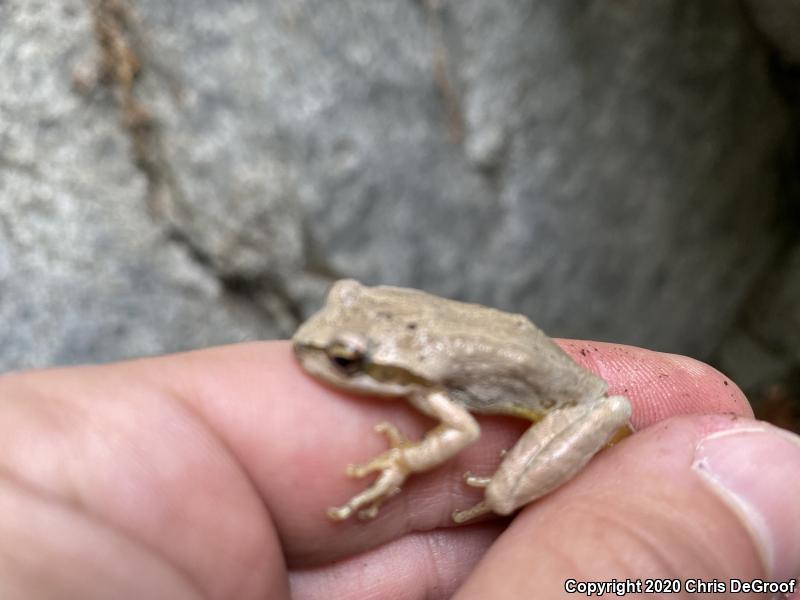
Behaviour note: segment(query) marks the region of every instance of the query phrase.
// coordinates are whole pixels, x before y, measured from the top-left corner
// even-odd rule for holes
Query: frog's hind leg
[[[600,397],[594,401],[551,411],[539,422],[530,427],[505,456],[500,466],[486,485],[484,500],[472,508],[452,513],[454,521],[463,522],[490,511],[503,515],[509,514],[518,508],[546,494],[570,479],[588,462],[593,455],[605,446],[628,421],[631,413],[630,403],[622,396]],[[483,484],[487,478],[473,477],[473,482]]]
[[[440,421],[439,425],[427,433],[423,439],[416,443],[408,441],[396,427],[386,422],[377,425],[375,430],[387,436],[390,448],[364,465],[350,465],[347,470],[348,476],[361,477],[373,472],[381,472],[375,482],[367,489],[353,497],[343,506],[329,509],[328,514],[332,520],[343,520],[357,512],[361,518],[371,518],[377,515],[380,504],[400,491],[400,487],[410,473],[426,471],[437,466],[477,439],[480,432],[478,424],[467,410],[451,400],[443,390],[436,390],[411,397],[412,404],[421,411]]]

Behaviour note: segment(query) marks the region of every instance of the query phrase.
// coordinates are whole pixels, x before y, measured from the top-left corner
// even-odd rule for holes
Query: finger
[[[262,343],[233,346],[103,367],[55,370],[16,376],[12,379],[41,402],[6,405],[1,425],[10,450],[0,460],[21,470],[29,482],[75,501],[165,552],[201,578],[226,559],[235,565],[226,571],[234,573],[255,556],[276,558],[268,564],[280,565],[277,543],[271,537],[274,523],[290,566],[318,564],[372,548],[410,532],[449,525],[451,510],[471,505],[478,495],[461,483],[461,472],[471,469],[490,474],[498,462],[499,450],[512,444],[526,424],[512,419],[483,419],[481,443],[465,451],[445,467],[411,479],[404,492],[386,504],[376,522],[331,523],[325,515],[327,508],[361,490],[365,482],[348,480],[342,473],[345,464],[370,458],[384,449],[384,441],[371,430],[375,423],[390,419],[414,439],[432,424],[400,402],[349,397],[316,383],[298,368],[286,343]],[[613,347],[598,345],[590,366],[605,370],[613,389],[643,372],[629,392],[636,414],[672,398],[651,393],[663,372],[673,378],[673,395],[687,392],[709,400],[710,410],[741,412],[746,405],[728,391],[714,371],[700,377],[685,375],[686,367],[668,362],[655,372],[650,365],[663,359],[661,354],[625,347],[627,369],[617,369],[615,361],[603,362],[604,356],[615,356]],[[201,539],[218,539],[222,558],[203,547]],[[158,510],[182,516],[166,528]],[[686,410],[703,408],[698,400]],[[27,408],[38,412],[24,419]],[[156,497],[162,505],[156,506],[148,499]]]
[[[740,416],[753,417],[752,408],[741,390],[723,374],[707,364],[686,356],[656,352],[626,345],[577,340],[557,340],[564,350],[577,362],[609,382],[609,394],[627,396],[633,404],[632,422],[636,429],[641,429],[671,416],[686,414],[721,414],[728,413]]]
[[[645,430],[597,457],[578,478],[524,510],[493,546],[457,596],[462,599],[491,597],[516,598],[546,598],[566,596],[565,581],[572,580],[584,582],[650,578],[665,579],[712,581],[763,579],[785,581],[800,574],[800,504],[792,500],[800,496],[800,438],[766,424],[729,416],[675,417]],[[689,597],[684,588],[669,597]]]
[[[390,598],[400,600],[428,597],[448,598],[453,595],[504,528],[504,523],[495,521],[464,527],[411,533],[378,547],[331,564],[296,570],[290,576],[292,595],[296,600],[327,598],[362,600]]]
[[[243,345],[184,355],[174,362],[168,380],[173,381],[174,392],[193,405],[232,448],[266,501],[280,535],[290,566],[319,564],[372,548],[412,531],[427,530],[451,523],[451,510],[472,505],[480,494],[462,485],[461,474],[469,469],[490,474],[499,461],[499,450],[510,447],[527,424],[515,419],[482,419],[482,442],[466,450],[442,468],[410,478],[403,492],[385,504],[376,520],[333,523],[325,516],[328,507],[342,502],[362,489],[369,482],[345,477],[344,465],[367,460],[385,450],[385,440],[372,429],[380,421],[391,421],[412,439],[418,439],[432,424],[401,400],[372,399],[352,397],[323,386],[300,370],[285,343]],[[726,412],[749,415],[750,409],[740,391],[716,371],[697,362],[635,348],[596,344],[587,364],[608,379],[613,389],[627,389],[636,413],[645,415],[639,425],[679,412]],[[188,370],[195,375],[191,378],[181,371]]]
[[[281,546],[258,491],[221,437],[168,389],[177,377],[194,378],[182,359],[175,357],[104,366],[46,370],[0,376],[0,474],[11,490],[40,501],[16,502],[14,510],[0,511],[0,543],[14,568],[25,572],[25,581],[41,586],[33,589],[64,590],[41,597],[109,597],[95,583],[93,575],[121,586],[113,597],[233,597],[240,598],[289,597]],[[162,593],[137,593],[147,586],[135,578],[118,577],[121,562],[132,572],[161,574],[151,580],[153,587],[170,584]],[[29,523],[27,537],[19,536],[19,523]],[[183,594],[165,591],[182,583]],[[50,562],[72,567],[55,570]],[[87,548],[89,539],[98,541]],[[82,560],[92,554],[94,561]],[[37,525],[47,521],[47,529]]]
[[[205,597],[181,571],[152,553],[132,539],[98,523],[75,507],[42,496],[4,479],[0,480],[0,596],[5,600],[41,598],[79,598],[83,600],[100,600],[110,598],[168,598],[178,600],[198,600]]]

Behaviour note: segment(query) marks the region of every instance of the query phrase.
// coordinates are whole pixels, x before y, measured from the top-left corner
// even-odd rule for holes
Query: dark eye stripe
[[[349,358],[349,357],[331,355],[330,357],[331,362],[338,368],[348,374],[353,374],[361,370],[362,364],[362,359],[360,356]]]

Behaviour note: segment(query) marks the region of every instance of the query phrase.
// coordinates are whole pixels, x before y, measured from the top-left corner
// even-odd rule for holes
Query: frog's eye
[[[345,341],[341,340],[332,344],[328,349],[327,354],[332,364],[339,370],[351,375],[363,370],[364,356],[364,350],[362,346],[352,341]]]

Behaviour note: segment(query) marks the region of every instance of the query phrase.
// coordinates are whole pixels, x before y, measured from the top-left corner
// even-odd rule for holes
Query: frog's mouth
[[[339,388],[364,395],[391,397],[407,396],[424,383],[418,378],[411,375],[404,369],[397,367],[371,364],[365,356],[357,363],[344,363],[328,354],[327,350],[315,346],[296,343],[294,347],[294,353],[302,368],[316,379]]]

